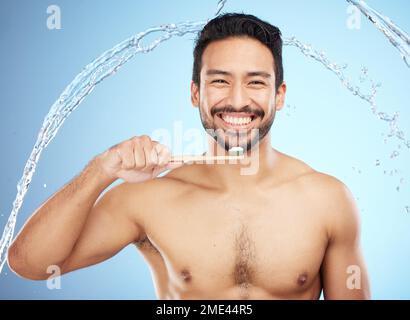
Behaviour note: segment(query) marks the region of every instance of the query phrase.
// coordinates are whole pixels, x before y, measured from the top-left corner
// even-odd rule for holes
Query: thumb
[[[161,166],[158,167],[153,170],[153,176],[155,177],[161,173],[168,170],[172,170],[183,166],[186,164],[183,162],[170,162],[165,165]]]
[[[178,161],[180,162],[169,162],[166,166],[165,164],[166,170],[171,170],[184,166],[186,163],[182,161]]]

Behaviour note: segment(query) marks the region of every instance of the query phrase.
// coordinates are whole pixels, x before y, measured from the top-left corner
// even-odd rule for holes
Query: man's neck
[[[258,144],[245,154],[245,162],[238,161],[238,164],[229,164],[229,160],[222,164],[216,164],[206,167],[208,177],[220,188],[227,191],[230,190],[236,190],[241,184],[245,184],[249,185],[256,184],[262,181],[271,174],[273,169],[278,166],[279,153],[271,147],[270,135],[268,134]],[[227,151],[217,144],[213,137],[208,140],[208,151],[205,155],[228,155]]]

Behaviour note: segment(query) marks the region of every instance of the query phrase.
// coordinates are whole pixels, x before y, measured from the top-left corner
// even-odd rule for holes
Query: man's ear
[[[276,110],[278,111],[282,109],[284,105],[285,101],[285,97],[287,88],[286,83],[283,81],[281,85],[279,87],[276,93],[275,101],[276,105]]]
[[[199,89],[198,85],[195,84],[194,81],[191,81],[191,102],[194,108],[195,107],[199,107]]]

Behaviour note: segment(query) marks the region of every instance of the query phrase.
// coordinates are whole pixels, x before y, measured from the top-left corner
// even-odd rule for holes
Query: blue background
[[[355,195],[361,210],[363,250],[369,271],[373,299],[410,299],[410,215],[404,208],[410,201],[409,150],[398,149],[401,155],[393,160],[389,156],[398,144],[396,139],[382,142],[389,127],[371,113],[367,104],[346,90],[335,75],[316,62],[304,56],[295,47],[284,47],[284,71],[288,86],[287,107],[278,114],[272,130],[272,146],[303,160],[318,170],[335,176],[347,184]],[[132,35],[158,24],[208,19],[215,11],[217,1],[81,1],[41,0],[35,1],[9,0],[0,2],[0,151],[0,226],[2,231],[16,194],[16,186],[45,116],[54,101],[82,68],[103,52]],[[18,219],[17,231],[37,207],[81,170],[91,158],[109,147],[134,135],[149,134],[160,127],[172,130],[175,121],[182,121],[183,129],[202,128],[197,109],[191,108],[189,88],[192,64],[193,34],[180,38],[173,38],[148,55],[138,55],[113,76],[101,83],[64,124],[56,137],[43,153]],[[348,64],[347,72],[354,83],[360,84],[359,78],[361,66],[368,66],[370,76],[382,85],[376,100],[381,110],[388,112],[400,111],[400,125],[410,136],[409,85],[410,69],[405,66],[398,52],[376,28],[362,16],[360,30],[352,30],[346,27],[348,5],[344,0],[243,1],[227,1],[224,11],[251,13],[280,27],[284,37],[294,36],[324,52],[335,62]],[[60,290],[48,290],[45,282],[20,279],[5,266],[0,277],[0,298],[49,299],[156,299],[150,272],[143,259],[133,246],[129,246],[113,258],[95,266],[63,276]],[[404,30],[410,31],[410,1],[368,0],[369,4],[392,19]],[[47,7],[53,3],[61,7],[62,30],[50,30],[46,27]],[[405,179],[399,191],[395,190],[401,177]],[[395,169],[399,171],[390,177],[389,172]],[[375,165],[376,158],[382,162],[380,166]]]

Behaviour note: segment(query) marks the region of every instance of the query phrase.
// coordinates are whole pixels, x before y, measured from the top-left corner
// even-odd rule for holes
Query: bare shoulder
[[[350,207],[355,204],[354,196],[345,183],[334,176],[315,170],[301,177],[299,182],[305,193],[309,196],[320,201],[326,209],[331,212],[346,212],[346,209],[352,208]]]
[[[312,196],[318,196],[322,197],[324,201],[328,199],[333,203],[337,204],[341,204],[352,197],[351,193],[347,186],[340,180],[332,175],[321,172],[313,168],[301,160],[298,159],[291,156],[282,154],[286,159],[287,167],[290,168],[289,171],[293,172],[293,178],[300,188],[303,188],[306,194]]]
[[[167,203],[178,198],[185,196],[188,191],[193,189],[189,187],[188,179],[185,179],[184,168],[180,168],[170,171],[166,175],[138,183],[123,182],[109,189],[103,197],[108,199],[105,201],[115,201],[118,206],[127,210],[134,214],[137,212],[142,212],[151,205],[154,205],[160,203]]]
[[[104,193],[97,202],[97,206],[104,212],[111,212],[116,215],[117,219],[121,217],[130,222],[138,225],[141,231],[141,237],[144,237],[145,232],[149,219],[154,213],[161,214],[166,214],[170,205],[176,201],[182,201],[189,189],[183,181],[173,176],[167,176],[157,177],[153,179],[138,183],[123,182],[113,186]]]
[[[340,180],[330,175],[319,172],[315,173],[305,177],[306,189],[309,185],[312,187],[309,192],[311,197],[316,201],[318,211],[326,224],[329,240],[339,239],[347,239],[359,236],[360,220],[359,211],[354,196],[347,186]]]
[[[295,172],[299,172],[294,181],[295,188],[297,188],[298,193],[303,195],[305,203],[318,213],[327,226],[329,235],[331,237],[336,234],[342,235],[349,232],[356,233],[359,227],[359,213],[354,196],[346,184],[339,179],[331,175],[315,170],[300,160],[291,157],[294,166],[299,169]]]

